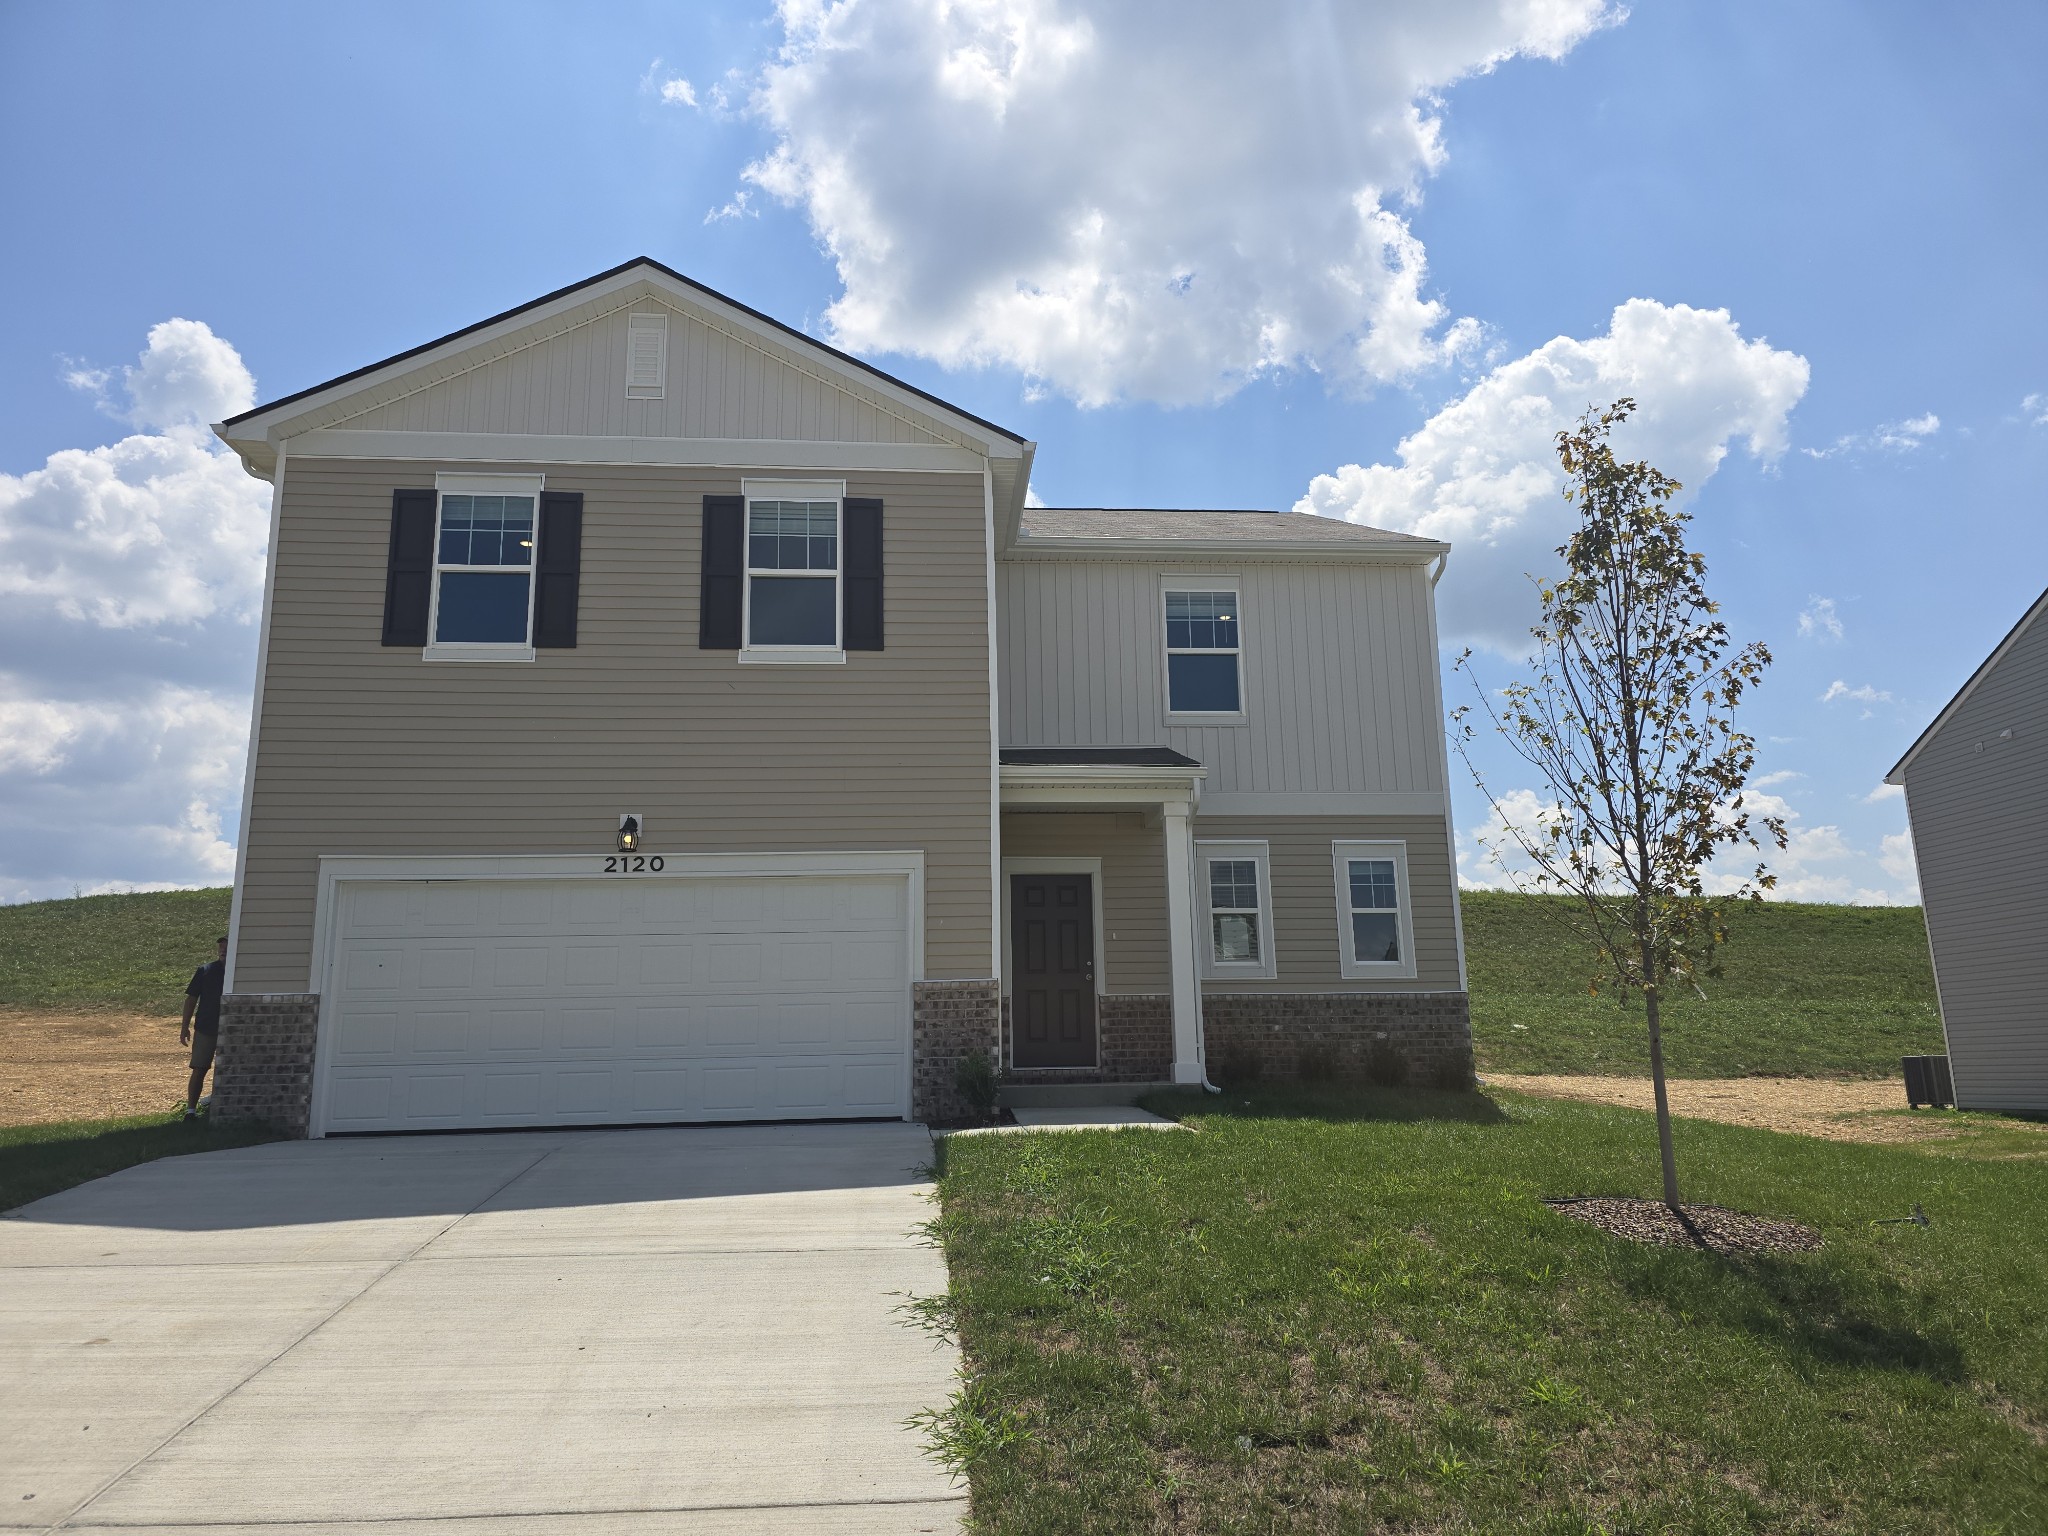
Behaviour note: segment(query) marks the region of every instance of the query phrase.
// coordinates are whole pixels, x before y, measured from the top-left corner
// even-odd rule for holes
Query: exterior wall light
[[[643,841],[642,818],[638,813],[622,813],[619,818],[617,838],[617,850],[621,853],[633,853],[639,850]]]

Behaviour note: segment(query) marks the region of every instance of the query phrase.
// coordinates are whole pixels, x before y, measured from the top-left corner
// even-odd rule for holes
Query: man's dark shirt
[[[224,961],[218,959],[202,965],[196,970],[187,990],[187,997],[198,1000],[192,1026],[196,1031],[207,1033],[217,1033],[224,980]]]

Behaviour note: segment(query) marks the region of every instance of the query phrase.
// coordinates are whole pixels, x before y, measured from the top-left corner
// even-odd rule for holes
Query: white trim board
[[[1200,807],[1201,818],[1261,816],[1437,817],[1446,815],[1446,798],[1441,792],[1330,792],[1214,791],[1203,794]]]
[[[340,914],[339,886],[344,882],[549,879],[659,881],[760,876],[828,877],[850,875],[896,875],[906,879],[907,973],[906,1009],[913,1007],[915,986],[925,978],[925,856],[922,850],[895,851],[695,854],[661,854],[664,870],[626,875],[605,872],[604,862],[616,854],[410,855],[322,855],[319,861],[308,990],[320,996],[308,1136],[325,1136],[325,1090],[331,1034],[325,1017],[332,995],[329,973],[336,953],[334,930]],[[904,1101],[907,1119],[914,1086],[906,1077]],[[906,1074],[914,1074],[914,1051],[906,1050]]]
[[[224,969],[224,991],[232,991],[239,946],[261,722],[273,612],[279,540],[288,445],[280,443],[274,460],[269,528],[262,595],[257,663],[252,696],[250,729],[246,745],[245,771],[228,930],[229,946]]]

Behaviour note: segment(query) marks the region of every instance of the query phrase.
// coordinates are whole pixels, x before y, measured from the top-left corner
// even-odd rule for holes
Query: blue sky
[[[1442,592],[1447,640],[1508,648],[1524,615],[1521,577],[1561,535],[1539,451],[1561,410],[1627,390],[1644,402],[1638,448],[1687,481],[1699,539],[1736,634],[1768,642],[1778,660],[1746,719],[1795,829],[1786,889],[1819,899],[1910,899],[1902,806],[1872,792],[1889,765],[2048,581],[2048,296],[2039,277],[2048,213],[2048,10],[2024,5],[1678,3],[1618,13],[1593,1],[1285,7],[1252,39],[1229,7],[977,0],[940,25],[928,0],[825,6],[12,6],[0,11],[0,198],[15,234],[0,253],[0,900],[221,879],[231,863],[253,647],[251,494],[213,460],[198,425],[249,386],[272,399],[645,253],[1038,441],[1037,492],[1054,504],[1293,507],[1447,534],[1458,544]],[[1458,818],[1469,836],[1484,807],[1461,786]]]

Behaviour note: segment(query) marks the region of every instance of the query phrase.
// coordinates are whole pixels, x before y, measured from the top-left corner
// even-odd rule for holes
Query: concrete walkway
[[[893,1315],[904,1295],[945,1289],[943,1259],[911,1234],[928,1215],[930,1141],[915,1125],[705,1128],[362,1139],[273,1145],[153,1162],[36,1203],[0,1220],[0,1527],[64,1531],[481,1536],[485,1533],[855,1533],[955,1531],[965,1495],[925,1459],[903,1419],[951,1393],[956,1356]]]

